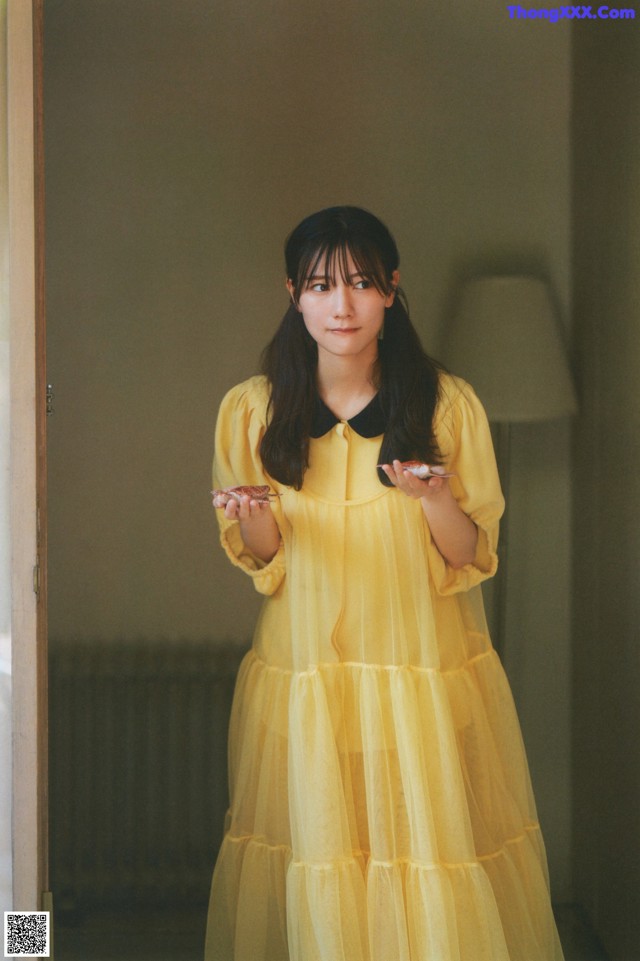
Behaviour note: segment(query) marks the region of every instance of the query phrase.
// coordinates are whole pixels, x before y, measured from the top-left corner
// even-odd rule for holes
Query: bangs
[[[318,278],[334,286],[339,275],[345,284],[351,283],[352,276],[349,271],[349,257],[351,257],[356,272],[362,279],[371,283],[384,296],[392,290],[391,277],[387,275],[380,255],[368,245],[360,244],[354,239],[340,238],[333,241],[329,240],[317,247],[304,251],[299,261],[298,275],[295,280],[296,291],[300,293],[307,287],[311,278]]]
[[[304,219],[289,236],[285,245],[285,263],[288,277],[292,282],[297,297],[307,289],[312,279],[334,285],[340,277],[344,283],[351,283],[349,260],[353,261],[353,270],[385,297],[393,288],[392,277],[400,262],[395,241],[384,224],[368,211],[352,206],[328,207]]]

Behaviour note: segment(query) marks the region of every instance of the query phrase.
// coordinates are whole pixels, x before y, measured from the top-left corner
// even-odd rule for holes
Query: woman
[[[285,252],[290,307],[265,353],[264,374],[238,385],[223,399],[217,424],[214,480],[223,548],[267,598],[238,679],[230,728],[230,806],[227,829],[213,879],[207,936],[206,961],[558,961],[562,956],[549,901],[545,856],[512,697],[487,632],[479,583],[496,571],[497,530],[503,504],[486,417],[471,387],[445,372],[423,352],[399,289],[399,257],[389,230],[370,213],[353,207],[335,207],[307,217],[289,236]],[[237,485],[270,485],[270,501],[227,491]],[[402,465],[414,459],[431,467],[423,480]]]

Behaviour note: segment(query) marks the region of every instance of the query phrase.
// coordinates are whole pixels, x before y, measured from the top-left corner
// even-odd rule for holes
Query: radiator
[[[227,803],[226,737],[234,680],[243,651],[239,647],[180,641],[95,642],[85,639],[78,641],[50,640],[50,867],[52,891],[60,906],[120,903],[203,902],[207,899],[213,865],[220,842]]]

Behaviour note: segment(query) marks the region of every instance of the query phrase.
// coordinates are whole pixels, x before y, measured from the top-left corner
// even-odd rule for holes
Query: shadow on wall
[[[640,448],[638,444],[640,344],[638,305],[640,298],[640,54],[638,24],[619,21],[614,29],[573,29],[574,88],[573,138],[575,325],[575,357],[579,375],[582,412],[574,434],[574,571],[573,744],[574,748],[573,849],[575,891],[614,961],[638,961],[640,954],[640,662],[638,655],[640,608],[638,577],[640,490]]]

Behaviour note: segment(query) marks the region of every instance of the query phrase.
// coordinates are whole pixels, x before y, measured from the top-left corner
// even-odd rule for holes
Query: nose
[[[333,316],[337,319],[351,316],[352,310],[351,288],[343,283],[335,285],[333,292],[332,303],[332,310]]]

